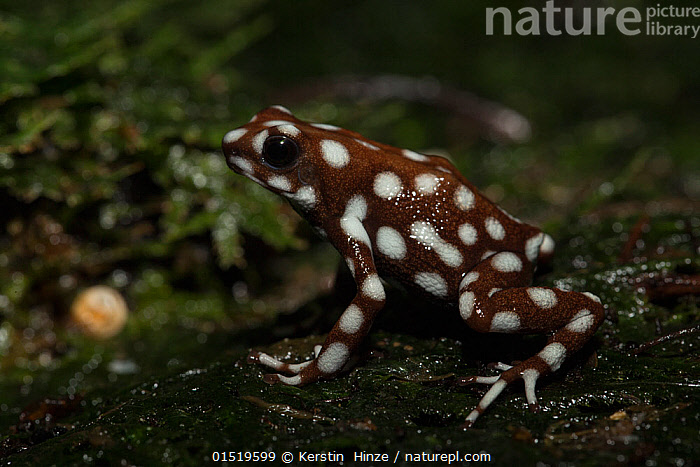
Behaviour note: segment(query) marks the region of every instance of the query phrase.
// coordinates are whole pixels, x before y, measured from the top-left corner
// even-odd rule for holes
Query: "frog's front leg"
[[[350,199],[346,206],[345,214],[332,225],[325,227],[329,239],[345,258],[357,284],[357,294],[329,333],[323,345],[315,347],[315,358],[299,364],[286,364],[264,353],[252,352],[249,356],[249,361],[259,363],[279,371],[293,374],[295,376],[286,376],[278,374],[266,374],[263,379],[270,384],[280,382],[291,385],[304,385],[322,379],[330,379],[345,368],[367,334],[376,315],[385,304],[385,292],[374,265],[371,242],[362,222],[366,218],[367,208],[366,202],[360,194]]]
[[[521,333],[531,334],[553,332],[546,345],[538,354],[514,366],[499,363],[496,368],[504,371],[500,375],[492,377],[475,376],[462,379],[464,384],[479,383],[492,385],[490,389],[483,397],[477,406],[467,417],[465,426],[471,426],[481,413],[494,401],[507,385],[520,378],[524,380],[527,401],[533,409],[537,406],[535,391],[536,382],[539,377],[559,369],[566,357],[580,349],[591,337],[604,318],[604,311],[599,299],[590,293],[580,293],[545,287],[527,287],[532,278],[533,266],[524,254],[511,252],[500,252],[484,260],[466,274],[461,283],[459,305],[461,315],[470,327],[480,332]]]

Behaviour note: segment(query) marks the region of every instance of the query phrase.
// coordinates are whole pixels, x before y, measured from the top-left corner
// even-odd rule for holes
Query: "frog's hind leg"
[[[535,385],[539,377],[559,369],[566,357],[580,349],[591,337],[604,318],[603,307],[597,297],[589,293],[572,292],[546,287],[528,287],[532,274],[532,266],[523,253],[500,252],[482,261],[465,276],[460,285],[459,313],[470,327],[480,332],[518,333],[527,334],[554,332],[543,349],[536,355],[514,366],[500,364],[495,367],[504,371],[500,375],[491,377],[475,376],[463,379],[463,384],[478,383],[492,385],[477,406],[467,417],[465,426],[471,426],[474,422],[511,382],[523,378],[527,401],[532,408],[536,407]]]

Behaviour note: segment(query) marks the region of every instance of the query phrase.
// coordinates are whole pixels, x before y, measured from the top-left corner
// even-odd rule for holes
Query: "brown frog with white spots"
[[[468,383],[482,383],[492,386],[465,421],[469,427],[512,381],[523,378],[528,405],[536,408],[535,384],[539,377],[559,369],[566,357],[580,349],[592,336],[604,318],[603,306],[595,295],[530,285],[537,262],[552,256],[553,239],[536,228],[519,221],[485,198],[447,159],[397,148],[369,140],[359,134],[329,125],[303,122],[279,105],[262,110],[247,124],[224,135],[222,146],[229,168],[287,199],[343,256],[356,281],[357,293],[322,344],[315,349],[315,358],[299,364],[288,364],[254,350],[248,358],[284,374],[265,374],[264,381],[298,386],[337,376],[349,363],[385,302],[385,293],[381,278],[393,278],[411,290],[457,306],[466,325],[479,332],[518,333],[552,333],[546,345],[538,354],[514,366],[498,363],[501,374],[493,377],[472,376],[463,380]]]

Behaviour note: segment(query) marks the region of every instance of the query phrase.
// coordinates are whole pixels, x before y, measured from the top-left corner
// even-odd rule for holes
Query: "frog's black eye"
[[[298,159],[300,152],[298,145],[291,139],[285,136],[271,136],[266,139],[263,146],[263,150],[262,154],[264,162],[273,168],[278,169],[286,168],[294,164]]]

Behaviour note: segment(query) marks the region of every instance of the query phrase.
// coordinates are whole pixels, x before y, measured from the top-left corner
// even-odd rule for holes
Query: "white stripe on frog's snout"
[[[285,192],[291,192],[291,184],[288,178],[284,176],[278,175],[273,175],[267,180],[267,184],[271,187],[276,188]]]
[[[285,125],[293,125],[292,122],[284,120],[271,120],[263,123],[264,127],[269,127]]]
[[[229,163],[235,166],[245,174],[252,175],[254,172],[253,166],[251,162],[247,160],[240,156],[234,156],[228,156]]]
[[[226,144],[230,144],[235,142],[243,136],[248,130],[244,128],[239,128],[230,131],[224,136],[223,141]]]
[[[277,127],[277,131],[278,131],[283,134],[290,137],[294,137],[300,134],[300,130],[295,126],[291,124],[285,124]]]
[[[258,154],[262,154],[264,143],[267,138],[269,133],[268,130],[264,130],[254,136],[252,140],[252,146],[254,151]]]
[[[312,126],[319,129],[330,131],[336,131],[341,130],[341,128],[333,125],[320,123],[311,123],[311,127]]]

